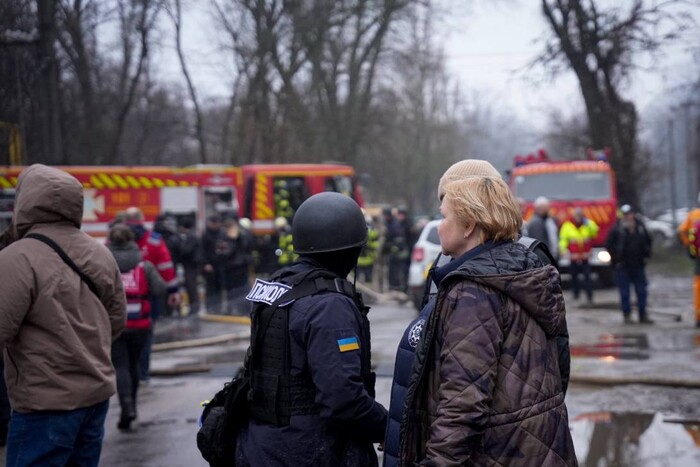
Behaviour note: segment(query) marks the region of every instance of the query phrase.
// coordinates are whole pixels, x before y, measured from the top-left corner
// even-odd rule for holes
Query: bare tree
[[[297,15],[297,23],[311,67],[310,89],[313,94],[317,118],[314,125],[323,130],[324,140],[319,152],[325,156],[354,163],[367,128],[367,118],[374,94],[380,60],[387,49],[385,41],[401,12],[406,10],[412,2],[408,0],[355,0],[346,2],[317,2],[303,15]]]
[[[365,132],[372,99],[376,91],[376,80],[380,58],[386,51],[385,40],[400,12],[413,2],[406,0],[370,0],[290,2],[275,0],[215,0],[215,5],[219,18],[226,31],[243,80],[237,114],[239,146],[245,148],[250,160],[262,162],[290,160],[301,157],[314,161],[334,159],[355,162]]]
[[[117,6],[121,38],[122,52],[122,60],[118,83],[117,104],[118,112],[108,161],[105,163],[115,163],[118,159],[121,141],[127,117],[131,109],[144,71],[148,64],[151,34],[162,5],[161,0],[141,0],[137,1],[125,0],[119,0]]]
[[[435,28],[435,12],[429,3],[420,8],[414,8],[402,23],[403,28],[392,37],[395,47],[390,53],[391,73],[388,79],[380,85],[382,90],[381,99],[373,108],[372,115],[382,108],[380,121],[369,119],[369,123],[384,129],[369,141],[375,144],[381,139],[390,142],[389,146],[382,146],[382,154],[371,153],[370,160],[363,160],[362,167],[373,168],[379,173],[394,173],[393,180],[379,179],[376,189],[384,191],[382,198],[395,199],[399,203],[407,205],[412,212],[432,212],[436,203],[435,188],[441,172],[458,158],[462,143],[460,123],[463,108],[461,95],[447,75],[444,54],[436,45]],[[406,197],[404,186],[413,186],[410,197]],[[396,199],[396,194],[402,194],[404,199]]]
[[[49,121],[41,118],[37,93],[40,65],[39,56],[37,52],[38,34],[37,25],[36,4],[35,0],[10,0],[0,3],[0,164],[8,164],[43,160],[48,149],[47,142],[41,136],[42,126]]]
[[[284,6],[282,2],[265,0],[213,0],[218,18],[230,41],[229,49],[234,55],[234,59],[239,73],[238,80],[245,79],[241,86],[231,86],[234,94],[242,90],[240,97],[232,95],[230,102],[230,111],[238,107],[236,131],[238,154],[233,156],[238,162],[269,162],[273,160],[280,161],[280,156],[274,152],[277,128],[274,116],[278,108],[275,87],[277,83],[271,56],[273,48],[277,47],[278,35],[277,31],[282,23]]]
[[[638,203],[640,168],[638,164],[638,118],[635,105],[623,97],[620,91],[634,65],[633,59],[636,53],[655,52],[667,41],[674,39],[682,18],[669,12],[668,7],[675,1],[657,2],[635,0],[625,3],[626,8],[616,5],[602,7],[599,0],[541,0],[542,10],[554,36],[547,43],[541,62],[555,70],[562,62],[577,75],[586,109],[591,142],[597,148],[608,147],[612,149],[612,164],[618,175],[618,191],[622,201],[632,203]],[[659,32],[667,21],[673,23],[675,30],[663,34]]]
[[[75,135],[71,144],[71,162],[90,162],[106,164],[118,163],[123,158],[120,149],[129,114],[139,93],[139,87],[150,57],[151,38],[163,0],[116,0],[112,2],[97,2],[93,0],[61,0],[59,15],[60,23],[59,43],[66,59],[63,89],[71,97],[65,100],[64,120],[70,125],[64,130],[68,136]],[[100,25],[115,20],[118,36],[118,48],[114,55],[98,49],[97,35]]]
[[[586,149],[592,146],[587,118],[584,112],[574,114],[570,116],[565,116],[560,109],[552,109],[548,117],[549,122],[548,129],[544,136],[544,142],[550,153],[555,159],[579,159]]]
[[[54,48],[56,33],[56,3],[50,0],[38,0],[38,11],[39,33],[38,46],[40,69],[39,90],[40,102],[39,111],[41,115],[41,138],[44,143],[43,154],[43,160],[49,163],[64,163],[64,150],[60,120],[60,106],[58,64]]]
[[[199,155],[200,163],[205,164],[209,162],[206,141],[204,134],[204,125],[203,116],[197,94],[188,69],[183,51],[182,42],[182,9],[180,0],[172,0],[167,6],[167,11],[173,23],[175,30],[175,41],[176,49],[182,72],[187,84],[190,98],[194,107],[195,119],[195,131],[199,147]]]
[[[101,20],[96,3],[90,1],[75,0],[58,2],[58,11],[59,26],[58,41],[66,58],[64,67],[72,72],[75,77],[77,88],[74,95],[78,99],[69,99],[64,103],[65,113],[70,116],[66,120],[69,124],[69,128],[64,130],[73,144],[69,144],[69,159],[77,163],[76,154],[89,154],[102,161],[105,148],[103,142],[106,136],[104,119],[105,114],[97,100],[98,90],[96,90],[97,69],[99,61],[96,46],[95,28]],[[64,89],[64,93],[72,91]]]

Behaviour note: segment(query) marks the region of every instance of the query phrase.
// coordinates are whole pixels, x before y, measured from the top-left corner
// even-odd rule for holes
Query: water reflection
[[[604,334],[599,337],[596,343],[584,345],[573,345],[570,347],[572,357],[593,357],[602,358],[606,360],[615,360],[619,359],[628,360],[645,360],[650,358],[648,338],[646,334]]]
[[[621,360],[648,360],[653,352],[662,352],[693,351],[700,346],[700,334],[691,329],[683,332],[665,333],[661,332],[651,333],[634,332],[630,333],[608,333],[600,335],[594,343],[571,345],[571,357],[579,357],[600,358],[608,361]]]
[[[678,417],[672,418],[657,414],[595,412],[577,415],[571,423],[571,430],[580,466],[598,467],[655,466],[676,465],[680,466],[693,465],[700,465],[700,423],[696,420],[686,421]]]

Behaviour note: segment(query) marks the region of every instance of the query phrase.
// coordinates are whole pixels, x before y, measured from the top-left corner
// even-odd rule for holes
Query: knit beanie
[[[500,174],[490,162],[484,160],[474,159],[467,159],[458,162],[449,167],[440,179],[438,187],[438,198],[440,199],[445,194],[444,187],[449,183],[475,176],[492,177],[502,179]]]

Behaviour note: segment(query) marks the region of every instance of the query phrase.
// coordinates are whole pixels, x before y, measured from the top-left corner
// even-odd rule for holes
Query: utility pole
[[[690,209],[695,205],[695,197],[697,193],[694,186],[694,171],[692,139],[690,110],[692,102],[686,100],[682,105],[684,111],[685,135],[684,137],[685,141],[686,167],[686,184],[687,202],[686,206]]]
[[[674,230],[678,229],[678,223],[676,213],[677,206],[676,191],[675,159],[674,136],[674,122],[672,118],[668,122],[667,135],[669,158],[670,193],[671,209],[671,217]]]

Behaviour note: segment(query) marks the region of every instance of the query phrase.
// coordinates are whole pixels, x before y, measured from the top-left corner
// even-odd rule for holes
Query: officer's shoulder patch
[[[291,286],[276,282],[268,282],[257,278],[250,292],[246,297],[247,300],[253,302],[265,303],[271,305],[285,293],[291,289]]]
[[[359,343],[357,337],[353,337],[338,339],[337,341],[339,348],[340,352],[345,352],[355,350],[359,350]]]

